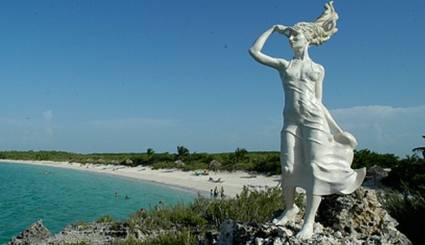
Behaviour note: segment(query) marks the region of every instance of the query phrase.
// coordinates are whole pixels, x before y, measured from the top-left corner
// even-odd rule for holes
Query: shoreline
[[[26,164],[51,167],[57,167],[67,169],[86,171],[122,177],[149,182],[166,186],[170,188],[176,188],[195,193],[201,193],[201,195],[209,195],[211,189],[223,187],[225,196],[230,197],[234,197],[241,192],[244,186],[259,189],[276,186],[280,181],[280,175],[268,176],[260,174],[252,175],[246,172],[241,171],[229,172],[214,172],[210,171],[208,175],[195,175],[193,171],[183,171],[179,169],[162,169],[154,170],[147,166],[143,166],[131,167],[120,165],[90,164],[73,163],[67,162],[46,161],[24,160],[0,159],[0,163],[9,163]],[[220,178],[221,182],[211,182],[210,178],[217,180]]]

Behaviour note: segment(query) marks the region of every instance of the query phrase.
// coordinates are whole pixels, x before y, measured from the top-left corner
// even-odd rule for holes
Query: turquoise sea
[[[187,191],[142,181],[91,172],[33,165],[10,163],[0,163],[0,244],[5,243],[12,237],[39,219],[43,220],[44,225],[51,231],[57,233],[66,225],[80,221],[93,221],[104,215],[110,215],[117,219],[124,219],[141,208],[153,208],[160,200],[167,205],[191,202],[197,194]],[[127,194],[129,199],[124,198]]]

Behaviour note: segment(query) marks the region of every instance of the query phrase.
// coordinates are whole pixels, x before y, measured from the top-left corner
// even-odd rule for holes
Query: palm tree
[[[146,152],[146,154],[149,156],[147,157],[152,157],[155,153],[155,152],[152,148],[148,148]]]
[[[177,146],[177,154],[179,159],[182,160],[184,158],[189,157],[190,153],[189,149],[183,146]]]
[[[421,147],[417,147],[412,150],[414,152],[421,152],[424,159],[425,159],[425,146]],[[425,135],[421,136],[424,138],[425,138]]]
[[[236,162],[239,162],[245,159],[245,157],[248,152],[246,149],[242,148],[240,148],[238,147],[235,151],[234,155],[235,157]]]

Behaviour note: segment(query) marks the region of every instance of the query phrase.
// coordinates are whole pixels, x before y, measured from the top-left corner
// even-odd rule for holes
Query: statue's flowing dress
[[[285,95],[284,124],[282,134],[292,134],[295,140],[294,149],[294,154],[293,171],[290,173],[283,174],[282,179],[284,186],[289,186],[300,187],[316,195],[327,195],[337,193],[347,194],[352,192],[360,186],[365,176],[366,172],[365,168],[356,170],[351,169],[354,147],[352,142],[347,138],[335,137],[336,135],[330,128],[326,114],[330,115],[326,108],[321,101],[315,97],[316,83],[321,75],[314,71],[312,61],[310,69],[295,69],[292,60],[285,71],[281,73]],[[346,135],[352,136],[345,132]],[[289,149],[281,149],[284,151]]]

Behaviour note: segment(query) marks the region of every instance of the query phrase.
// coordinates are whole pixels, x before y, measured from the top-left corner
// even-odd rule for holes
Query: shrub
[[[265,157],[260,158],[256,158],[254,161],[254,170],[258,172],[264,173],[275,174],[281,174],[280,156],[276,154],[277,155],[268,155]]]
[[[177,168],[179,167],[176,163],[172,162],[157,162],[152,165],[152,169],[162,169],[167,168],[165,169],[173,168]]]
[[[108,215],[104,215],[106,216],[103,216],[97,219],[96,222],[99,223],[113,223],[115,222],[112,216]]]
[[[190,206],[181,204],[171,207],[158,207],[155,209],[146,213],[139,212],[133,215],[129,221],[130,228],[138,227],[143,230],[162,229],[169,229],[175,226],[181,227],[198,228],[202,229],[206,225],[207,221],[198,213],[193,210]]]
[[[371,151],[367,149],[361,149],[363,150],[355,151],[352,167],[354,168],[369,167],[376,165],[380,166],[384,168],[391,168],[397,166],[399,162],[399,158],[393,154],[381,154]]]
[[[401,160],[399,165],[393,168],[387,177],[382,180],[382,183],[388,186],[396,189],[400,191],[414,192],[418,192],[424,196],[425,194],[425,160],[412,156]]]
[[[218,228],[225,219],[231,219],[246,222],[264,222],[271,219],[271,218],[276,211],[283,208],[283,198],[281,188],[270,188],[264,191],[251,190],[244,186],[244,188],[240,195],[233,199],[207,199],[200,197],[192,204],[192,208],[197,212],[202,214],[202,215],[209,223]]]
[[[412,195],[407,194],[407,191],[404,195],[397,192],[391,192],[386,195],[383,205],[385,209],[387,209],[391,216],[396,219],[399,224],[398,229],[403,233],[411,240],[413,244],[425,244],[425,238],[423,235],[423,227],[425,227],[425,200],[423,196],[417,193]]]

